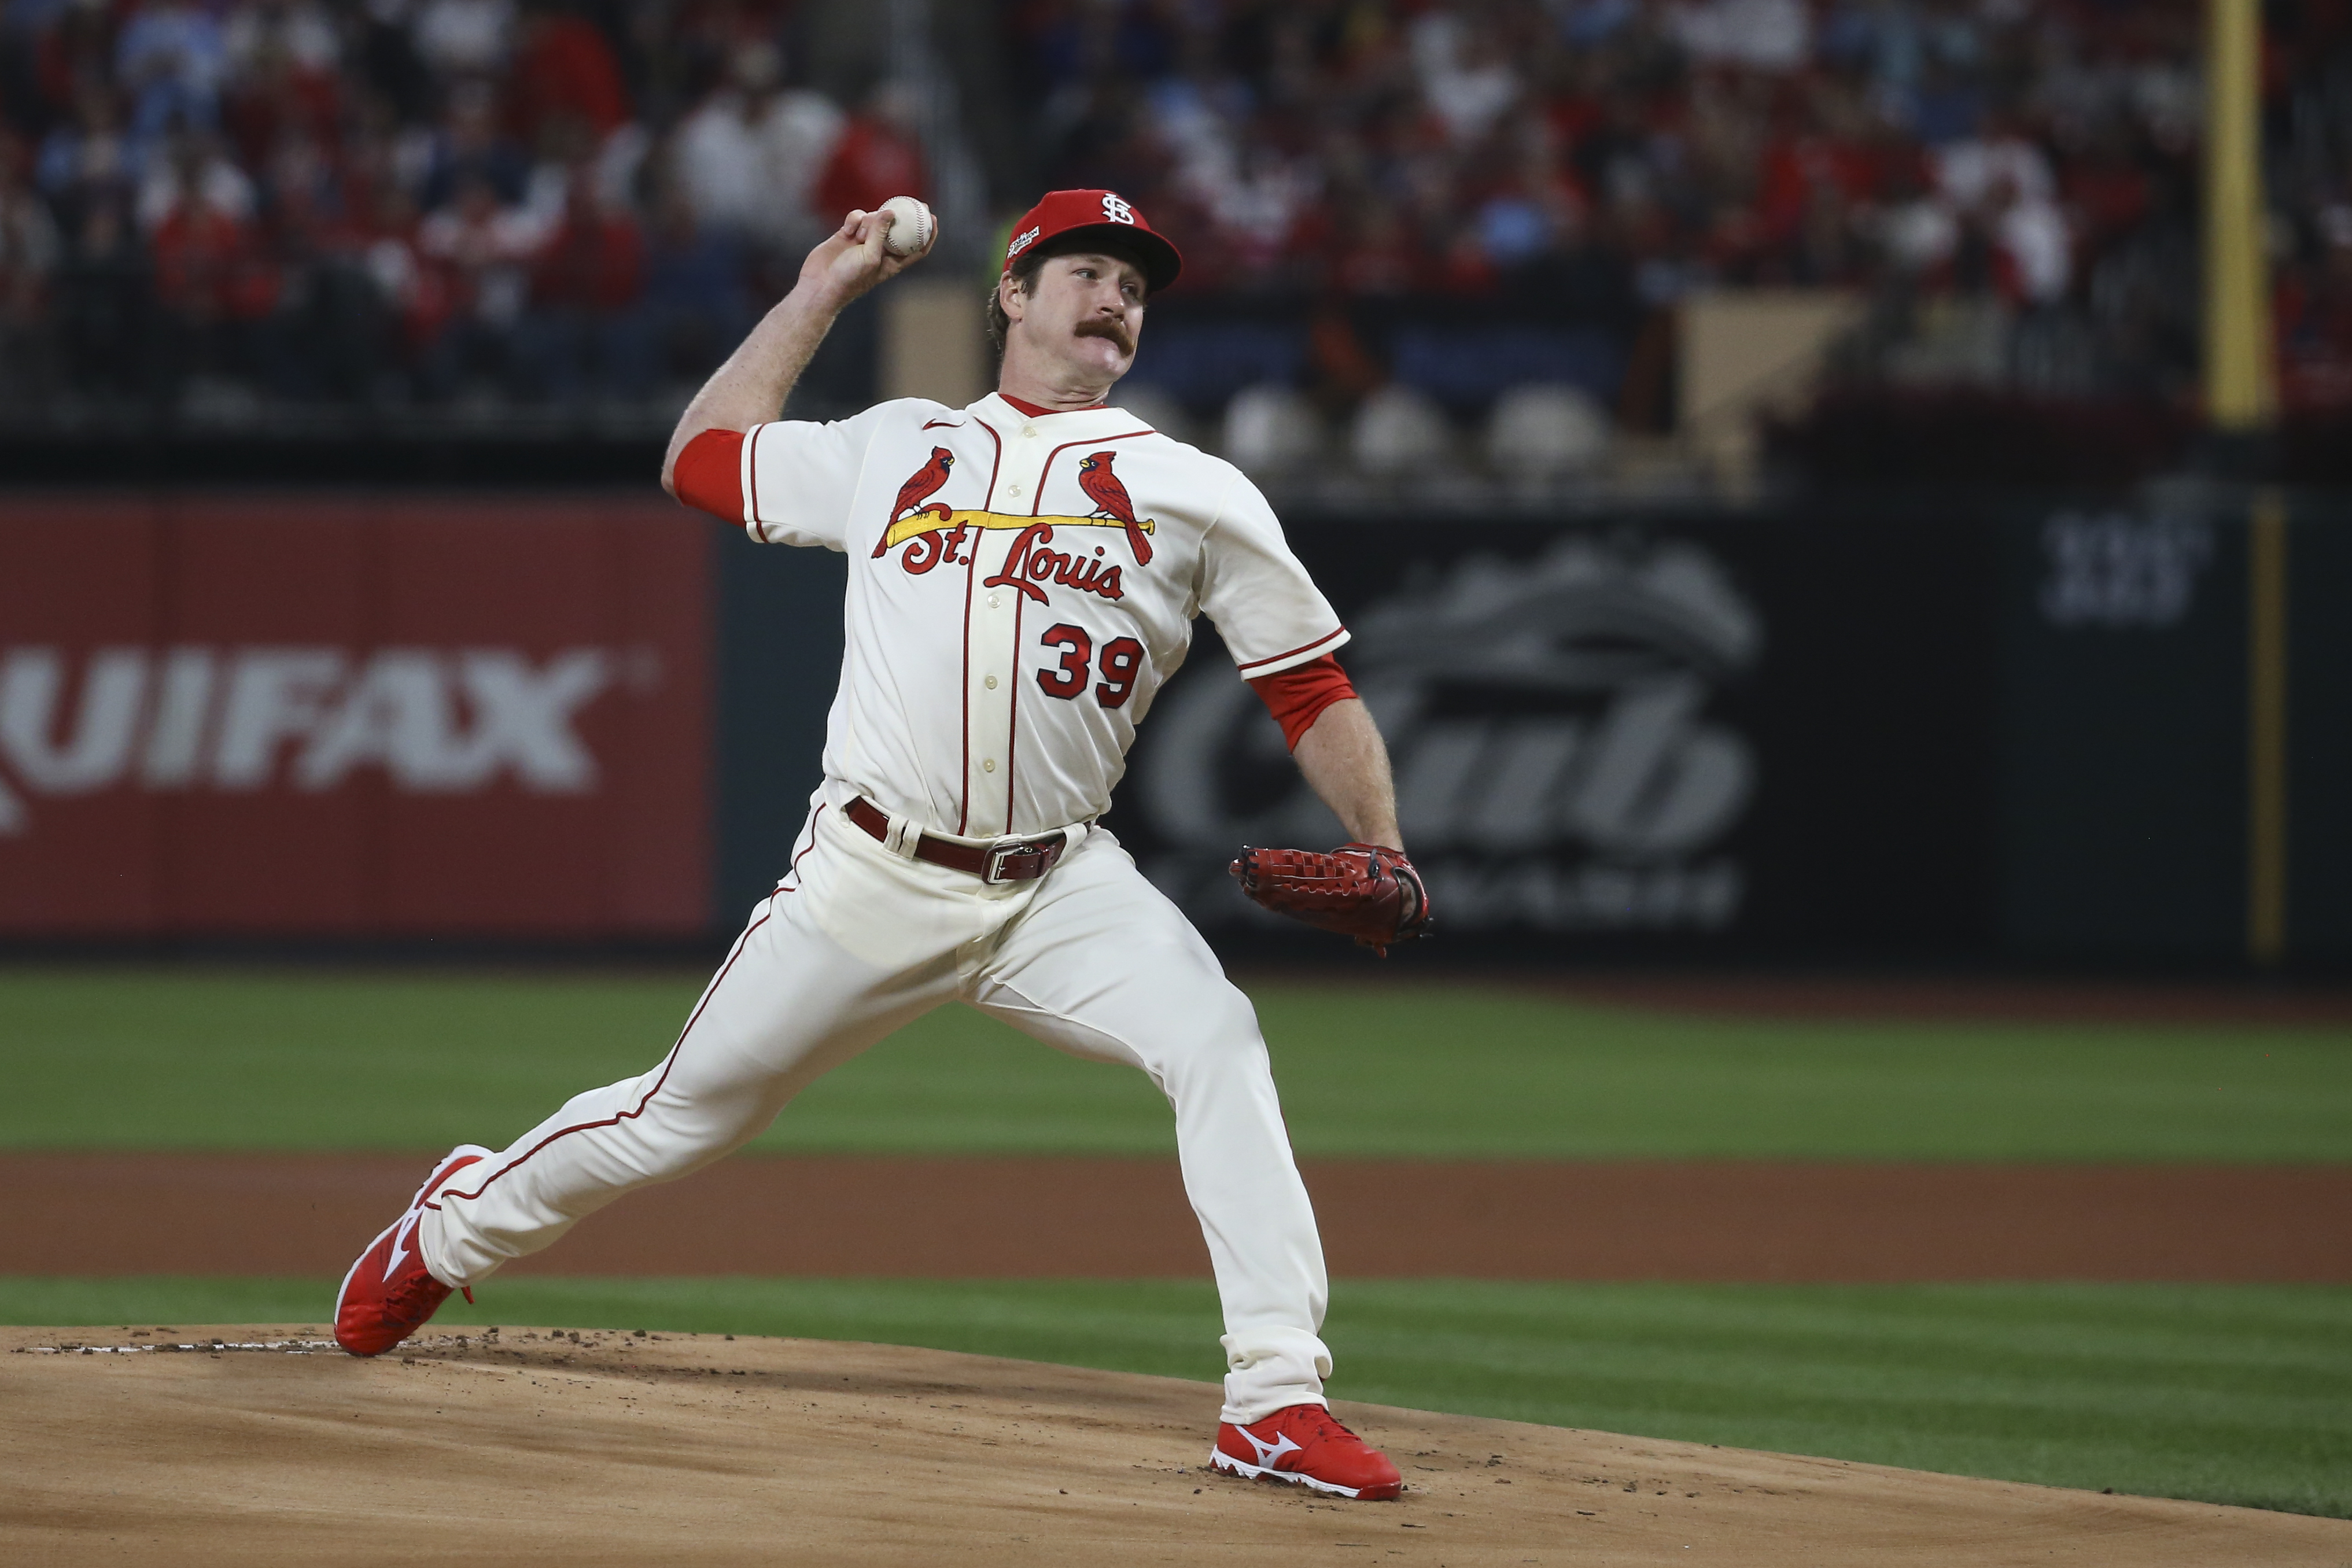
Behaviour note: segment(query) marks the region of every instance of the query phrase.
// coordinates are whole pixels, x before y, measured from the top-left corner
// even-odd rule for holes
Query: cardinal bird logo
[[[1079,463],[1079,483],[1086,495],[1097,504],[1093,516],[1117,521],[1123,526],[1139,566],[1150,563],[1153,550],[1135,514],[1133,504],[1122,481],[1113,472],[1114,453],[1103,450],[1086,456]]]
[[[945,447],[934,446],[927,463],[904,483],[898,492],[890,518],[892,524],[918,510],[930,511],[944,519],[951,515],[950,507],[939,503],[924,504],[946,483],[955,461],[953,454]],[[886,553],[890,539],[889,530],[886,528],[883,540],[873,552],[877,559]]]

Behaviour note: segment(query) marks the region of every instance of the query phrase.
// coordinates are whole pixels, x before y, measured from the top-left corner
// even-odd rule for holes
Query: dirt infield
[[[2352,1281],[2352,1168],[1623,1162],[1584,1164],[1328,1161],[1306,1165],[1333,1272],[1343,1277],[1889,1282],[1980,1280],[2340,1282]],[[580,1275],[783,1275],[970,1278],[1206,1277],[1208,1260],[1172,1162],[1105,1158],[742,1157],[614,1205],[519,1270]],[[259,1155],[0,1155],[0,1271],[22,1274],[340,1275],[356,1249],[404,1204],[430,1156]]]
[[[2190,1503],[2100,1495],[1375,1406],[1343,1406],[1340,1412],[1399,1459],[1409,1490],[1394,1504],[1346,1504],[1203,1471],[1216,1398],[1213,1385],[909,1349],[813,1342],[505,1329],[492,1336],[428,1336],[397,1356],[366,1362],[281,1342],[319,1340],[314,1325],[154,1332],[0,1330],[0,1557],[13,1563],[761,1563],[1364,1562],[1406,1565],[1715,1563],[1757,1568],[1931,1562],[1947,1568],[2018,1564],[2204,1568],[2223,1561],[2335,1568],[2352,1558],[2352,1523]],[[212,1338],[269,1348],[43,1354],[41,1347],[192,1343]]]

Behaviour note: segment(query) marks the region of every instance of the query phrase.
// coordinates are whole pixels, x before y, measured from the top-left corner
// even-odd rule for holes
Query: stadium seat
[[[1597,327],[1549,327],[1521,323],[1473,326],[1410,325],[1398,328],[1391,343],[1392,371],[1399,382],[1419,388],[1456,412],[1484,406],[1497,388],[1539,382],[1580,388],[1605,402],[1614,401],[1622,371],[1623,352],[1612,333]]]
[[[1252,475],[1277,474],[1305,465],[1322,455],[1325,437],[1320,419],[1306,398],[1290,386],[1268,383],[1245,388],[1232,399],[1225,412],[1223,445],[1225,457]]]
[[[1568,385],[1535,383],[1511,387],[1498,398],[1486,426],[1486,451],[1490,465],[1501,473],[1518,478],[1545,478],[1592,471],[1606,455],[1612,435],[1607,413],[1587,392]]]
[[[1453,453],[1453,433],[1440,406],[1426,393],[1408,385],[1390,384],[1374,392],[1358,408],[1350,436],[1351,455],[1358,467],[1368,474],[1387,477],[1403,476],[1448,466]]]
[[[1244,388],[1268,382],[1297,383],[1306,362],[1307,337],[1304,322],[1278,322],[1255,319],[1179,319],[1155,323],[1143,336],[1132,377],[1137,383],[1150,385],[1190,408],[1203,410],[1218,407]]]

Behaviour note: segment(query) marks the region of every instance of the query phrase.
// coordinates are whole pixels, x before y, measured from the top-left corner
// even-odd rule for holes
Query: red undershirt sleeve
[[[740,527],[746,521],[741,476],[744,434],[730,430],[709,429],[696,434],[679,455],[671,475],[677,497],[683,504],[711,514]]]
[[[1283,729],[1286,744],[1292,750],[1323,711],[1333,704],[1358,695],[1334,654],[1326,655],[1248,683]]]

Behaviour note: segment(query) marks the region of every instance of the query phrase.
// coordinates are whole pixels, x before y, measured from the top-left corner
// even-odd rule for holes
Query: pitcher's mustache
[[[1113,341],[1123,352],[1130,355],[1136,350],[1132,336],[1121,322],[1099,317],[1089,319],[1079,323],[1075,329],[1076,336],[1099,336]]]

